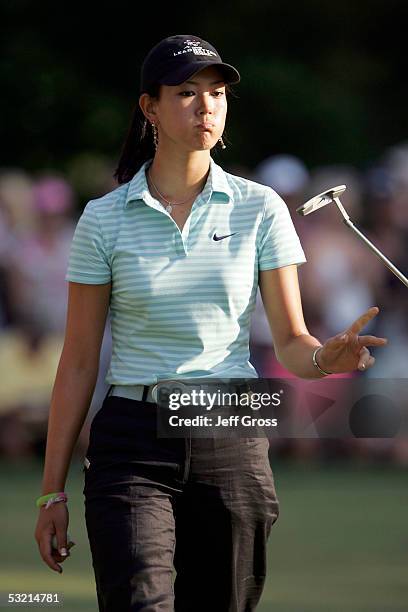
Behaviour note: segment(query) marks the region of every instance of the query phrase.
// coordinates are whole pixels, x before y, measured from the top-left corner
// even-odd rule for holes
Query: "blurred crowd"
[[[404,379],[408,370],[408,320],[404,306],[408,298],[408,290],[384,265],[344,224],[336,206],[327,206],[306,217],[298,216],[296,208],[313,196],[333,186],[345,184],[348,188],[340,198],[353,223],[404,273],[408,272],[408,144],[402,143],[389,148],[382,157],[363,169],[343,165],[307,168],[303,161],[289,154],[273,155],[252,168],[224,166],[226,170],[272,187],[287,203],[308,262],[298,268],[304,315],[309,332],[322,342],[346,328],[370,306],[377,305],[381,312],[362,332],[389,338],[387,347],[370,350],[376,359],[375,366],[363,374],[357,372],[342,377],[364,376],[368,379]],[[32,177],[21,169],[0,169],[0,455],[12,458],[43,456],[50,398],[64,339],[68,285],[64,278],[74,229],[84,203],[83,177],[79,168],[68,177],[50,171]],[[293,439],[271,440],[271,455],[295,457],[299,459],[358,458],[408,464],[408,443],[403,436],[390,438],[330,439]],[[276,360],[270,331],[259,292],[251,329],[251,361],[262,378],[294,378]],[[104,379],[111,355],[110,327],[108,319],[102,346],[99,375],[87,421],[81,433],[76,450],[79,455],[86,450],[90,422],[102,403],[107,387]],[[98,182],[88,187],[88,197],[97,197],[117,187],[112,178],[113,170],[108,163]],[[309,384],[298,380],[296,384]]]

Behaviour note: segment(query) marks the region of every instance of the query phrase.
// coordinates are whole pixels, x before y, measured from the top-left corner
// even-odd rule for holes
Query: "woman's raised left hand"
[[[324,371],[332,373],[339,373],[353,371],[357,369],[364,371],[375,364],[375,359],[370,353],[367,346],[385,346],[389,340],[371,335],[363,335],[359,336],[359,332],[379,313],[379,307],[371,307],[354,322],[349,328],[326,341],[316,355],[316,360],[318,364]]]

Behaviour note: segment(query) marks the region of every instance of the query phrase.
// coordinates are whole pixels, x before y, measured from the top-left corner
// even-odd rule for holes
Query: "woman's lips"
[[[214,124],[206,122],[206,123],[197,124],[196,127],[201,130],[204,131],[212,131],[213,127],[214,129]]]

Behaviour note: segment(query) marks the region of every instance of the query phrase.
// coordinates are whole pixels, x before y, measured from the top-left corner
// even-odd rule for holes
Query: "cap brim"
[[[232,66],[223,62],[207,61],[197,61],[199,62],[190,63],[181,67],[176,71],[160,80],[159,83],[165,85],[180,85],[198,72],[208,67],[215,67],[220,69],[225,77],[225,83],[232,84],[239,83],[241,78],[239,72]]]

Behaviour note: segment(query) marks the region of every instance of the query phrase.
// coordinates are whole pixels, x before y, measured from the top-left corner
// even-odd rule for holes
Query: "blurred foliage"
[[[407,84],[403,76],[403,37],[396,35],[398,24],[406,23],[408,4],[398,0],[363,0],[356,2],[331,3],[321,0],[305,0],[290,3],[283,0],[227,3],[185,4],[166,3],[158,8],[133,2],[56,4],[46,0],[40,3],[26,0],[0,1],[1,47],[0,72],[3,94],[0,99],[1,131],[1,166],[17,166],[32,171],[51,166],[68,172],[79,155],[95,155],[117,161],[138,90],[140,64],[148,49],[163,37],[176,33],[196,34],[212,42],[220,51],[225,60],[237,66],[242,76],[241,84],[235,87],[237,97],[231,99],[227,134],[231,144],[222,156],[227,164],[254,165],[267,155],[286,152],[298,155],[310,166],[325,163],[352,163],[362,166],[379,156],[387,146],[406,138],[408,121],[405,106]]]

